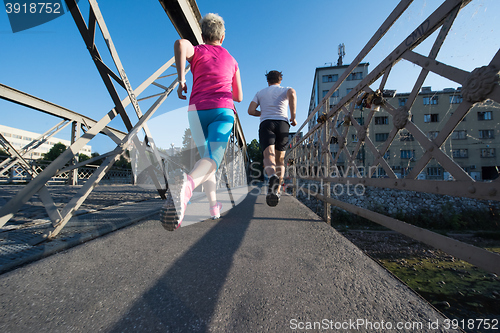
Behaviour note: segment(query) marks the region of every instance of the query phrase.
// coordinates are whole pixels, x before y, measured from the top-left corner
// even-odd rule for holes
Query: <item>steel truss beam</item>
[[[474,104],[488,99],[500,103],[499,71],[500,67],[500,49],[489,64],[470,72],[436,61],[437,56],[460,10],[472,0],[446,0],[406,38],[349,93],[330,109],[328,105],[329,98],[409,6],[412,0],[402,0],[385,21],[346,70],[304,122],[297,133],[322,111],[318,121],[302,138],[295,136],[293,147],[287,153],[286,158],[290,160],[292,165],[287,171],[297,184],[296,178],[321,182],[369,186],[449,195],[484,200],[500,200],[500,180],[489,182],[476,182],[449,156],[441,148]],[[365,93],[374,93],[370,86],[382,77],[378,90],[383,91],[389,75],[394,71],[394,65],[402,59],[422,68],[405,105],[396,109],[383,99],[378,107],[391,114],[394,126],[383,146],[377,148],[368,135],[368,126],[377,110],[371,109],[363,125],[359,124],[353,116],[356,101]],[[410,119],[413,104],[429,72],[442,76],[462,86],[463,101],[440,129],[438,136],[431,140]],[[323,193],[315,196],[327,205],[334,205],[364,217],[423,242],[441,249],[482,268],[499,273],[500,256],[481,249],[463,245],[457,246],[457,242],[431,232],[409,227],[403,222],[338,201],[330,198],[329,186],[324,188]],[[406,177],[399,180],[384,156],[397,136],[404,129],[426,151]],[[417,180],[417,176],[433,158],[455,179],[450,181]],[[356,166],[356,155],[365,147],[373,154],[375,162],[368,172]],[[414,49],[440,28],[432,48],[427,56],[416,53]],[[338,168],[341,155],[345,157],[345,165],[353,172],[332,176],[329,166]],[[354,128],[358,139],[352,155],[346,144],[349,128]],[[371,178],[374,170],[382,166],[389,178]],[[338,154],[333,158],[329,144],[334,137],[338,142]],[[484,83],[480,96],[468,93],[478,82]],[[300,176],[299,169],[307,170],[308,174]],[[330,222],[326,214],[325,219]]]
[[[115,105],[104,117],[97,121],[46,101],[0,84],[0,98],[61,118],[64,120],[41,136],[30,146],[18,153],[2,136],[0,142],[11,154],[9,161],[2,163],[11,165],[15,161],[23,166],[32,177],[32,181],[17,193],[7,204],[0,208],[0,228],[35,194],[39,195],[52,222],[52,226],[34,243],[53,238],[57,236],[102,178],[110,169],[116,160],[133,144],[141,159],[148,159],[147,154],[151,152],[156,162],[146,172],[164,200],[168,186],[163,169],[163,163],[146,123],[175,88],[178,83],[176,76],[170,85],[164,85],[158,80],[177,75],[165,73],[175,64],[173,57],[134,90],[131,86],[96,1],[90,0],[89,19],[86,23],[75,0],[65,0],[100,75]],[[47,182],[54,176],[73,170],[99,159],[104,159],[102,163],[71,200],[60,209],[56,207],[46,187]],[[70,123],[73,124],[72,145],[38,175],[22,157],[27,151],[42,143]],[[225,156],[225,163],[220,169],[220,177],[224,176],[226,187],[246,184],[246,172],[227,166],[238,157],[247,164],[246,143],[238,116],[235,125],[228,148],[232,153],[232,158]],[[194,0],[178,0],[182,12],[171,13],[164,7],[183,38],[190,35],[194,36],[193,44],[201,43],[201,34],[198,22],[199,11]],[[83,147],[99,133],[105,134],[117,144],[114,150],[84,162],[66,166]],[[95,44],[95,34],[98,26],[105,41],[117,72],[104,63]],[[127,128],[127,134],[107,126],[118,114]],[[156,99],[151,107],[143,114],[138,102],[151,98]],[[138,121],[134,126],[125,109],[131,103]],[[152,95],[138,98],[150,86],[160,87],[160,92]],[[114,82],[127,91],[127,97],[120,101]],[[238,180],[228,178],[229,167]],[[139,140],[138,132],[144,132],[144,141]],[[83,135],[77,134],[80,125],[84,131]],[[184,17],[184,23],[179,23],[180,16]]]
[[[115,107],[110,111],[99,121],[95,121],[88,117],[82,116],[63,108],[4,86],[0,87],[2,98],[67,119],[85,124],[86,129],[85,133],[76,139],[69,148],[41,172],[13,198],[0,209],[0,226],[4,225],[32,196],[38,193],[44,202],[47,211],[52,222],[52,227],[39,240],[54,238],[66,224],[117,159],[125,152],[131,142],[137,147],[140,154],[144,156],[146,149],[153,151],[159,166],[161,166],[161,159],[152,139],[146,123],[174,89],[178,83],[176,78],[168,87],[154,81],[166,76],[165,72],[173,66],[174,58],[169,60],[138,87],[133,90],[124,70],[96,2],[90,0],[89,19],[88,28],[76,3],[69,0],[67,4],[82,36],[111,97],[115,103]],[[80,189],[76,194],[61,210],[57,209],[46,188],[46,184],[54,175],[78,167],[80,164],[64,169],[65,164],[73,159],[74,155],[99,133],[105,133],[117,143],[117,147],[112,151],[104,155],[105,159],[101,165]],[[94,41],[97,22],[119,74],[115,74],[102,61]],[[161,86],[163,91],[156,95],[157,99],[144,115],[141,110],[137,98],[144,90],[154,84]],[[152,169],[150,175],[161,196],[165,199],[166,185],[165,179],[159,179]],[[120,115],[129,133],[117,131],[107,126],[117,115]],[[126,89],[128,97],[121,101],[113,84],[113,80]],[[125,109],[131,103],[139,120],[134,126]],[[139,131],[145,131],[145,139],[143,143],[138,138]],[[159,170],[158,174],[162,175],[164,170]]]

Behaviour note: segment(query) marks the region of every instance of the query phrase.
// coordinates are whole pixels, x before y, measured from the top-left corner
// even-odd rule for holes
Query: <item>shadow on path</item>
[[[140,298],[134,303],[126,314],[108,331],[115,332],[156,331],[167,332],[206,332],[228,274],[233,262],[233,257],[241,244],[254,213],[254,209],[258,191],[255,189],[238,205],[238,209],[232,209],[212,228],[191,247],[186,253],[170,266],[169,270]]]

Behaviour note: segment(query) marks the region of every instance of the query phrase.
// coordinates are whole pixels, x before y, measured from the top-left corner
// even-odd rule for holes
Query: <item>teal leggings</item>
[[[193,111],[188,111],[188,118],[192,136],[202,158],[211,158],[216,164],[217,170],[219,167],[222,159],[234,124],[234,113],[232,109],[226,108],[215,108],[217,109],[212,109]]]

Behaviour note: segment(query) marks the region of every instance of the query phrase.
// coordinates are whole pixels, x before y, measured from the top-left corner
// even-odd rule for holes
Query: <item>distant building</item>
[[[316,68],[310,102],[309,110],[308,114],[310,114],[319,104],[339,78],[350,65],[342,65],[340,66],[334,66],[320,67]],[[340,86],[338,90],[330,97],[329,102],[330,108],[339,103],[340,100],[344,97],[358,84],[365,78],[368,73],[368,69],[369,63],[362,63],[357,66]],[[316,124],[318,115],[315,115],[311,120],[308,125],[309,130]]]
[[[302,132],[299,132],[297,138],[296,137],[295,142],[292,142],[293,137],[298,133],[295,132],[290,132],[288,135],[288,143],[290,146],[291,149],[292,145],[292,144],[298,141],[302,138],[303,135]]]
[[[490,180],[499,176],[500,161],[497,155],[500,148],[500,133],[497,125],[500,118],[500,111],[494,102],[476,103],[440,148],[449,156],[475,180]],[[462,102],[461,88],[448,88],[438,91],[432,91],[431,87],[422,87],[410,111],[412,121],[431,141],[437,137],[449,118]],[[384,156],[387,162],[396,175],[401,178],[407,175],[424,153],[423,148],[407,130],[403,128],[395,137]],[[316,67],[309,112],[313,111],[348,66]],[[381,149],[388,139],[393,128],[392,116],[381,108],[379,112],[375,112],[368,126],[368,136],[377,149]],[[368,74],[368,63],[358,65],[340,87],[337,93],[332,96],[329,101],[330,108],[337,103]],[[418,176],[419,179],[436,179],[443,180],[450,179],[450,176],[436,160],[432,159]],[[375,160],[372,151],[363,145],[356,156],[356,165],[366,168],[373,166]],[[394,93],[384,99],[396,109],[405,104],[411,93]],[[347,148],[352,155],[355,151],[358,141],[355,128],[350,126],[345,139]],[[360,125],[364,125],[370,110],[356,106],[352,115]],[[339,151],[338,142],[334,136],[330,143],[330,150],[334,158]],[[386,177],[386,171],[379,165],[375,177]],[[336,162],[341,168],[346,161],[343,153]],[[318,114],[309,121],[309,129],[316,125]],[[336,126],[339,133],[344,130],[342,118]]]
[[[36,133],[23,130],[2,125],[0,125],[0,132],[4,137],[17,151],[21,151],[23,147],[24,147],[41,136],[41,134]],[[39,159],[43,157],[43,154],[47,153],[53,146],[59,142],[63,144],[67,147],[71,145],[71,141],[52,137],[44,143],[35,149],[31,150],[25,157],[29,159]],[[79,152],[90,157],[92,153],[91,146],[86,144]]]
[[[475,180],[490,180],[498,177],[498,166],[500,165],[497,153],[500,147],[500,134],[497,126],[500,112],[493,102],[478,103],[470,109],[468,114],[459,124],[440,148],[449,156]],[[431,87],[422,87],[410,111],[412,122],[431,140],[435,139],[462,101],[461,89],[448,88],[438,91],[432,91]],[[424,154],[424,150],[407,130],[403,129],[396,137],[386,154],[386,160],[396,174],[403,177],[410,171],[417,160]],[[392,118],[389,114],[381,109],[380,113],[376,111],[369,127],[369,135],[374,144],[379,148],[384,142],[393,127]],[[438,162],[432,158],[419,177],[426,179],[448,179],[449,176]],[[388,103],[397,108],[405,103],[411,93],[398,93],[392,98],[387,98]],[[383,176],[385,172],[379,167],[379,176]]]

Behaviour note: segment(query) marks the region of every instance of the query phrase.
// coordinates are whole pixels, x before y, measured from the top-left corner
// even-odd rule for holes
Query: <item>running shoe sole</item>
[[[279,197],[277,194],[273,193],[268,193],[266,197],[266,202],[268,206],[274,207],[278,205],[279,201]]]
[[[277,193],[279,186],[279,178],[276,176],[274,176],[269,179],[268,190],[268,192],[266,196],[266,202],[269,206],[274,207],[279,203],[279,196]]]
[[[175,177],[175,181],[171,183],[171,191],[169,191],[170,195],[167,199],[167,203],[161,208],[160,213],[160,221],[162,225],[165,229],[169,231],[173,231],[179,228],[182,221],[184,217],[185,210],[187,205],[183,194],[187,185],[187,176],[184,172],[182,175]]]
[[[160,221],[164,229],[168,230],[169,231],[173,231],[177,229],[180,225],[179,220],[175,206],[173,202],[168,205],[162,207],[160,211]]]

